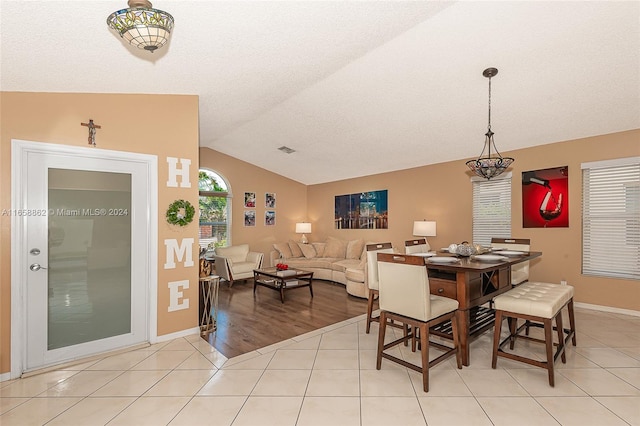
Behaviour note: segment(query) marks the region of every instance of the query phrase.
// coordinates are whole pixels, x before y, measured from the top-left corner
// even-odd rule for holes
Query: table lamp
[[[305,234],[310,233],[311,233],[311,223],[306,222],[302,222],[300,223],[296,223],[295,233],[302,234],[302,236],[300,242],[304,244],[307,244],[308,242],[307,238]]]
[[[436,236],[436,221],[429,221],[423,220],[421,221],[414,221],[413,230],[413,235],[418,236],[425,237]]]

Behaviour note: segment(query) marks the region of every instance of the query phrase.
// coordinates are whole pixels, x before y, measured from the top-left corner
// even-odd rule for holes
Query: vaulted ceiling
[[[500,152],[554,142],[640,128],[640,2],[586,1],[447,2],[425,1],[215,1],[155,0],[153,7],[172,13],[176,22],[170,43],[153,54],[131,48],[106,26],[106,16],[127,6],[125,1],[0,1],[0,88],[5,91],[112,93],[192,94],[199,95],[200,144],[308,185],[478,156],[482,148],[487,125],[488,81],[481,73],[487,66],[500,69],[492,81],[492,127]],[[277,150],[283,145],[296,150],[290,155]]]

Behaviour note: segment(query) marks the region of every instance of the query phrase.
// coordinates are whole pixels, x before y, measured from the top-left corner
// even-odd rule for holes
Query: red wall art
[[[568,166],[522,172],[522,178],[523,228],[536,228],[569,227]]]

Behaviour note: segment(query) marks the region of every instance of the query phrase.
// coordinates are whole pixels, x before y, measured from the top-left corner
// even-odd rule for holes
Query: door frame
[[[26,163],[29,153],[36,153],[58,155],[66,155],[79,158],[97,158],[141,163],[146,166],[149,189],[149,204],[147,208],[147,230],[149,237],[146,243],[145,258],[147,283],[145,291],[147,295],[146,306],[148,328],[145,332],[149,342],[157,341],[157,326],[158,222],[158,177],[157,156],[153,155],[75,146],[12,139],[11,158],[11,207],[13,211],[24,211],[26,199],[21,188],[26,182],[27,170]],[[27,248],[24,244],[26,237],[26,217],[15,214],[11,217],[11,373],[11,379],[20,377],[25,370],[27,353],[26,322],[26,306],[25,293],[28,263]]]

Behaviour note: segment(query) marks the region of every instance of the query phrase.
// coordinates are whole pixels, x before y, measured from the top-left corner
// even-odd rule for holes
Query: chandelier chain
[[[496,68],[488,68],[484,70],[483,75],[489,79],[488,90],[488,129],[485,135],[485,142],[480,156],[475,160],[466,161],[466,165],[478,176],[489,180],[503,173],[515,160],[511,157],[502,157],[497,149],[493,138],[494,134],[491,129],[491,78],[499,73]]]
[[[491,128],[491,77],[489,77],[489,87],[488,106],[488,129],[490,132]]]

